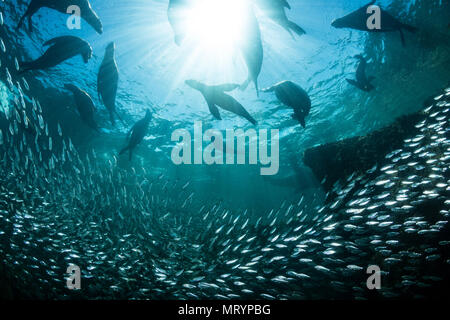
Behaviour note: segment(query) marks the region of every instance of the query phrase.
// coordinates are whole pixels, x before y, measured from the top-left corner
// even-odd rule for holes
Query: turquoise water
[[[429,280],[437,289],[449,279],[442,276],[448,268],[448,248],[437,249],[439,241],[446,241],[445,228],[423,248],[414,246],[405,234],[392,234],[354,223],[363,230],[354,238],[332,231],[349,218],[325,201],[327,192],[313,173],[302,161],[304,151],[312,147],[370,133],[393,123],[398,117],[423,110],[425,98],[438,94],[448,85],[450,65],[449,1],[378,1],[380,5],[406,23],[417,26],[417,34],[405,33],[406,45],[402,46],[399,33],[373,34],[332,27],[330,22],[364,5],[366,1],[292,1],[288,16],[306,30],[306,35],[293,37],[255,8],[261,30],[264,58],[258,86],[265,88],[284,80],[294,81],[308,92],[312,105],[305,129],[291,118],[292,110],[281,106],[274,94],[261,92],[258,98],[252,83],[245,91],[236,90],[231,93],[258,122],[257,129],[279,129],[279,174],[261,177],[259,165],[173,165],[171,133],[178,129],[193,130],[194,121],[202,121],[204,129],[249,129],[254,127],[244,119],[223,110],[221,121],[213,119],[202,96],[184,83],[189,78],[209,84],[242,83],[247,77],[246,65],[237,47],[220,47],[220,42],[204,43],[197,39],[177,47],[167,16],[167,1],[118,1],[90,0],[101,20],[104,32],[100,36],[83,20],[80,30],[67,30],[67,16],[50,9],[41,9],[33,18],[34,32],[30,33],[24,28],[14,30],[26,7],[25,1],[1,2],[2,23],[0,36],[5,50],[0,51],[1,66],[0,99],[2,107],[1,128],[3,215],[2,250],[16,295],[34,298],[68,298],[74,294],[64,289],[64,272],[68,262],[79,263],[82,270],[92,265],[86,280],[90,285],[75,297],[157,298],[336,298],[327,289],[330,282],[339,281],[340,271],[327,263],[315,248],[319,241],[326,258],[335,254],[345,266],[357,264],[360,269],[381,258],[369,253],[371,241],[406,241],[404,245],[389,250],[384,258],[398,259],[401,251],[419,252],[423,260],[438,250],[441,264],[416,271],[441,280]],[[77,56],[52,69],[18,75],[15,62],[35,59],[44,52],[42,43],[59,35],[74,35],[89,42],[95,52],[87,65]],[[120,76],[116,107],[126,124],[111,125],[107,111],[97,97],[97,75],[107,44],[115,41],[116,58]],[[90,95],[98,109],[95,115],[102,132],[96,133],[83,124],[75,111],[73,100],[64,88],[65,83],[76,84]],[[137,147],[132,161],[118,153],[126,143],[125,135],[134,123],[143,117],[148,108],[152,114],[150,127],[142,143]],[[345,79],[353,78],[357,65],[356,54],[363,54],[368,60],[368,75],[375,75],[375,90],[367,93],[350,86]],[[444,137],[435,162],[425,163],[432,174],[435,165],[444,184],[438,198],[448,198],[447,151],[448,128],[434,130]],[[396,225],[424,215],[428,227],[448,218],[448,199],[442,218],[429,217],[414,206],[400,218],[388,207],[374,212]],[[331,280],[320,280],[317,287],[305,282],[300,273],[316,279],[325,270],[318,268],[309,275],[309,262],[299,261],[301,255],[319,265],[321,260]],[[368,298],[370,294],[353,290],[354,283],[338,283],[331,286],[348,298]],[[393,279],[384,297],[419,296],[429,294],[399,289]],[[28,136],[20,129],[22,111],[39,129],[40,137]],[[327,244],[334,240],[341,246],[363,246],[365,255],[344,253]],[[39,270],[41,287],[24,293],[33,270]],[[242,250],[251,255],[247,265],[234,256]],[[51,220],[55,224],[52,236],[43,237],[45,227]],[[215,237],[220,249],[232,246],[228,251],[206,249]],[[225,275],[223,283],[213,283],[208,274]],[[282,266],[278,275],[269,265],[275,261]],[[87,232],[80,234],[66,226],[69,222],[79,228]],[[34,200],[23,188],[33,189],[39,196]],[[41,246],[28,248],[36,239],[44,239]],[[348,201],[361,199],[355,189]],[[24,217],[27,207],[35,223]],[[30,270],[25,264],[30,261],[38,267]],[[54,261],[48,261],[47,253],[57,255]],[[127,273],[131,266],[139,266],[135,273]],[[91,252],[83,251],[83,244],[89,244]],[[392,189],[385,203],[398,191]],[[393,271],[396,277],[405,281],[401,273]],[[252,261],[263,264],[254,270]],[[365,278],[364,270],[354,279]],[[375,195],[367,201],[379,201]],[[230,25],[237,23],[230,15]],[[262,281],[255,287],[248,283]],[[21,95],[27,108],[22,108]],[[357,172],[352,178],[367,173]]]

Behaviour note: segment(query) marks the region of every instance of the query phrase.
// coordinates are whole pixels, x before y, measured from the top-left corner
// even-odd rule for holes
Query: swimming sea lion
[[[55,66],[66,60],[78,55],[82,56],[85,63],[87,63],[92,56],[92,49],[88,42],[74,36],[63,36],[54,38],[44,43],[44,46],[50,46],[40,58],[30,62],[20,62],[20,73],[22,73],[31,70],[44,70]]]
[[[255,0],[256,5],[263,11],[266,16],[275,22],[282,27],[287,31],[293,36],[293,32],[299,36],[303,35],[306,33],[303,28],[302,28],[295,23],[289,20],[286,14],[285,10],[286,8],[291,9],[289,3],[285,0]]]
[[[241,90],[245,90],[248,86],[250,82],[254,83],[257,95],[259,96],[258,78],[262,68],[263,60],[263,47],[261,37],[261,33],[258,21],[254,13],[252,6],[250,4],[246,6],[246,17],[244,25],[242,29],[246,34],[242,38],[242,40],[239,46],[248,69],[248,79],[240,86]]]
[[[185,28],[186,10],[188,2],[187,0],[169,0],[168,11],[168,19],[171,26],[173,30],[175,39],[175,43],[180,46],[185,37]]]
[[[132,158],[132,153],[135,148],[143,139],[146,136],[151,118],[151,114],[149,110],[146,110],[146,114],[144,118],[138,121],[131,129],[127,135],[127,137],[129,141],[127,146],[121,150],[119,154],[121,155],[127,151],[129,151],[129,159],[131,162]]]
[[[71,84],[65,84],[65,88],[73,93],[74,98],[77,109],[82,120],[84,122],[91,128],[98,132],[100,132],[99,128],[94,118],[95,106],[91,98],[88,93],[82,90],[76,86]]]
[[[29,30],[32,31],[32,16],[43,7],[50,8],[62,13],[67,14],[67,10],[70,6],[75,5],[80,8],[81,19],[82,17],[89,24],[100,34],[102,34],[103,30],[102,24],[100,19],[97,14],[92,8],[88,0],[31,0],[31,1],[25,13],[21,18],[18,24],[17,29],[21,27],[25,19],[28,18]]]
[[[97,86],[99,98],[103,103],[109,112],[110,115],[111,122],[114,126],[115,122],[114,116],[115,114],[120,118],[117,112],[115,103],[118,85],[119,74],[117,64],[115,58],[115,46],[114,41],[108,45],[106,49],[104,58],[99,70],[97,82]]]
[[[359,9],[353,12],[342,18],[335,20],[332,24],[333,27],[338,28],[349,28],[357,30],[372,32],[390,32],[399,31],[401,36],[402,44],[405,44],[403,29],[413,33],[417,32],[417,28],[403,23],[398,20],[384,10],[380,8],[380,15],[381,13],[380,22],[380,29],[368,29],[368,21],[372,13],[368,12],[368,8],[374,5],[375,1],[371,1],[370,3]]]
[[[311,101],[306,91],[296,84],[290,81],[283,81],[278,83],[271,87],[261,90],[264,92],[275,92],[276,96],[280,102],[293,109],[294,111],[292,118],[299,121],[303,128],[306,128],[305,118],[309,115],[311,107]]]
[[[216,119],[221,120],[221,118],[218,107],[220,107],[225,110],[229,111],[246,119],[256,126],[257,122],[246,110],[241,104],[232,97],[225,93],[234,90],[240,86],[236,84],[226,84],[213,86],[209,86],[195,80],[186,80],[185,83],[192,88],[200,91],[205,99],[208,105],[209,109],[212,114]]]
[[[346,79],[349,83],[363,91],[369,92],[375,88],[371,83],[371,81],[375,79],[374,78],[373,76],[369,77],[366,76],[366,69],[367,63],[363,56],[361,55],[357,55],[356,58],[358,58],[360,62],[356,71],[356,81],[351,79]]]

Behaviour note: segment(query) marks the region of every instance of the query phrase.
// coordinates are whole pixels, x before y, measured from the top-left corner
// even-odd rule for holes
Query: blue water
[[[174,42],[172,30],[167,18],[167,1],[161,0],[90,0],[91,4],[103,23],[104,34],[99,35],[83,20],[80,30],[68,30],[66,26],[67,15],[45,8],[33,16],[34,31],[31,35],[25,28],[14,30],[29,1],[1,1],[1,9],[4,22],[2,34],[5,50],[0,56],[4,69],[7,60],[10,71],[14,75],[13,61],[33,60],[45,52],[41,45],[49,39],[63,35],[75,35],[88,41],[94,49],[93,58],[86,64],[77,56],[50,70],[25,74],[24,78],[31,88],[25,91],[25,101],[31,102],[32,97],[40,101],[45,119],[49,124],[50,135],[57,135],[57,124],[61,126],[64,137],[70,137],[80,154],[91,153],[94,148],[99,159],[117,161],[119,167],[130,172],[144,172],[183,184],[187,182],[198,197],[198,202],[223,201],[229,208],[250,211],[257,216],[306,198],[307,210],[314,210],[323,204],[325,193],[318,180],[302,161],[303,152],[308,148],[357,136],[362,136],[391,124],[398,117],[421,110],[425,99],[443,89],[449,83],[450,57],[449,1],[423,0],[386,0],[376,2],[404,22],[420,28],[417,34],[405,33],[406,45],[402,46],[399,33],[373,34],[332,27],[330,22],[366,4],[368,0],[291,0],[287,16],[306,30],[306,35],[294,37],[256,10],[262,34],[264,61],[259,80],[260,88],[265,88],[283,80],[293,80],[307,91],[312,101],[312,107],[305,129],[291,118],[292,110],[283,108],[273,94],[261,92],[258,99],[252,83],[245,91],[236,90],[231,93],[258,122],[257,129],[278,129],[280,133],[280,171],[275,177],[261,177],[258,166],[206,166],[174,166],[170,157],[173,146],[170,136],[175,129],[192,130],[194,121],[203,121],[204,130],[211,128],[222,130],[239,128],[248,129],[254,127],[244,119],[223,111],[221,121],[213,119],[202,96],[183,82],[188,79],[195,79],[210,84],[241,83],[248,77],[245,64],[237,47],[225,55],[212,47],[208,50],[191,42],[178,47]],[[120,74],[116,107],[128,125],[111,126],[107,112],[97,97],[97,75],[107,44],[113,41],[116,45],[116,58]],[[72,83],[87,91],[98,108],[97,115],[103,133],[97,134],[81,123],[67,92],[63,88],[65,83]],[[135,152],[133,161],[116,155],[125,144],[125,135],[133,124],[144,116],[146,108],[151,110],[153,118],[147,135]],[[375,90],[369,93],[359,91],[347,83],[346,78],[354,78],[359,53],[368,59],[368,75],[375,75]],[[1,69],[0,98],[4,109],[11,108],[14,93],[7,85],[5,71]]]
[[[237,91],[232,94],[257,119],[260,128],[276,128],[280,130],[280,158],[281,174],[292,175],[290,158],[296,157],[309,147],[367,133],[390,123],[398,116],[416,111],[429,93],[441,88],[448,79],[448,31],[445,26],[449,3],[434,1],[381,1],[380,5],[392,10],[404,21],[418,26],[422,31],[417,35],[406,34],[407,47],[402,47],[399,34],[367,34],[357,31],[333,29],[330,22],[364,5],[366,1],[315,1],[313,5],[305,1],[292,1],[288,17],[308,31],[305,36],[294,38],[259,12],[265,56],[259,82],[262,89],[282,80],[292,80],[304,88],[310,95],[313,107],[305,130],[291,119],[291,110],[277,108],[279,104],[273,95],[262,93],[260,99],[256,98],[252,85],[244,92]],[[168,133],[177,128],[192,128],[194,120],[203,120],[206,126],[219,129],[240,127],[249,128],[247,121],[225,112],[223,121],[213,120],[200,94],[184,85],[184,80],[191,78],[210,84],[229,82],[243,82],[246,77],[246,69],[240,54],[236,51],[222,63],[217,63],[214,50],[198,53],[192,45],[177,47],[173,40],[173,34],[167,19],[167,1],[138,1],[116,2],[92,1],[92,6],[98,13],[104,25],[104,34],[99,35],[83,20],[81,30],[69,30],[65,27],[67,16],[49,9],[42,9],[34,16],[35,32],[31,37],[22,30],[14,40],[22,49],[19,56],[36,58],[42,52],[41,43],[55,36],[70,34],[78,36],[90,42],[94,50],[94,58],[86,65],[77,57],[37,78],[46,86],[60,91],[65,81],[73,82],[88,92],[100,107],[96,91],[96,75],[107,44],[113,40],[116,44],[116,55],[120,73],[117,107],[130,123],[141,117],[147,107],[155,114],[150,133],[141,149],[142,161],[165,170],[170,164],[168,158],[172,145]],[[353,78],[357,62],[353,57],[364,52],[370,60],[368,73],[376,76],[376,91],[369,94],[357,91],[346,82],[345,78]],[[12,26],[25,5],[5,4],[12,14],[4,14],[6,26]],[[107,113],[99,114],[112,136],[126,132],[128,128],[111,128],[107,123]],[[240,169],[235,167],[218,169],[221,174],[234,176]],[[118,151],[121,143],[114,143],[105,147],[105,152]],[[201,179],[203,170],[194,176]],[[238,173],[239,180],[248,178]],[[88,139],[81,137],[80,144]],[[302,166],[298,160],[296,166]]]

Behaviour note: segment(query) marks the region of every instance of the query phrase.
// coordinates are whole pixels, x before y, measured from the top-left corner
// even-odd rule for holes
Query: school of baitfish
[[[15,295],[26,298],[53,299],[84,298],[147,299],[356,299],[409,297],[414,298],[438,296],[448,288],[450,261],[449,215],[450,203],[449,167],[450,161],[449,119],[450,115],[450,87],[435,97],[424,110],[425,120],[416,124],[419,134],[404,141],[403,147],[387,155],[384,162],[363,174],[355,174],[337,184],[328,195],[329,201],[311,215],[303,198],[295,203],[286,203],[266,213],[230,210],[222,203],[200,201],[188,182],[177,182],[139,170],[142,174],[120,168],[115,157],[106,161],[93,151],[87,156],[81,155],[59,127],[57,136],[51,135],[39,101],[29,95],[27,81],[22,77],[13,80],[7,66],[1,62],[0,73],[6,75],[5,84],[0,83],[0,96],[8,130],[0,130],[0,254],[4,271]],[[72,292],[66,288],[67,266],[72,263],[78,265],[82,272],[82,290]],[[382,290],[370,291],[366,286],[368,265],[379,265],[382,271]],[[4,43],[0,39],[0,50],[7,52]],[[5,92],[10,92],[14,97],[7,97]]]
[[[15,291],[28,298],[68,298],[72,297],[138,299],[199,299],[203,298],[232,299],[246,298],[275,299],[369,298],[375,294],[386,298],[405,297],[427,297],[439,294],[448,284],[450,242],[448,238],[450,141],[449,132],[450,88],[437,97],[424,111],[426,119],[416,125],[421,134],[404,141],[403,148],[386,155],[385,163],[359,176],[354,175],[335,187],[333,202],[317,209],[314,216],[304,214],[305,205],[301,199],[296,203],[285,203],[280,207],[258,217],[246,211],[231,211],[216,202],[198,204],[188,185],[166,181],[164,176],[137,175],[117,167],[117,158],[105,161],[96,156],[95,151],[83,159],[60,129],[58,137],[50,137],[38,100],[33,99],[31,105],[25,103],[22,85],[26,88],[26,81],[12,83],[9,77],[8,88],[15,94],[12,108],[4,110],[10,128],[0,136],[1,165],[0,202],[0,254]],[[81,266],[84,289],[78,292],[68,291],[65,285],[66,267],[71,263]],[[367,290],[365,269],[372,264],[379,265],[382,271],[382,290],[376,293]]]

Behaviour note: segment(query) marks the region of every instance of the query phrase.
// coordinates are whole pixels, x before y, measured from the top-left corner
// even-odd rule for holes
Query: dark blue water
[[[292,110],[283,106],[272,93],[261,92],[258,98],[253,84],[230,93],[258,122],[257,126],[230,112],[221,111],[222,120],[214,120],[203,97],[184,82],[191,78],[208,84],[243,83],[248,73],[236,39],[249,42],[240,26],[241,13],[229,11],[227,5],[211,27],[218,35],[204,32],[210,22],[201,10],[188,18],[192,38],[177,47],[167,15],[168,1],[89,1],[102,21],[104,33],[100,35],[82,19],[80,30],[69,30],[65,24],[69,16],[44,7],[33,16],[34,32],[15,28],[29,1],[1,1],[0,86],[1,221],[0,232],[3,283],[6,297],[47,298],[263,298],[312,299],[323,298],[432,297],[448,284],[448,158],[448,89],[450,65],[449,1],[380,1],[376,3],[403,22],[419,28],[416,34],[405,32],[405,46],[397,33],[371,33],[331,27],[331,22],[365,5],[367,1],[290,1],[289,18],[307,31],[304,36],[292,36],[255,6],[255,13],[260,25],[264,58],[258,86],[264,89],[286,79],[295,82],[309,94],[312,106],[304,128],[291,118]],[[279,129],[279,172],[272,176],[261,176],[260,165],[174,165],[170,155],[176,143],[170,139],[174,130],[185,129],[192,133],[195,121],[202,121],[203,130],[256,129]],[[310,148],[369,134],[393,124],[399,117],[420,112],[431,106],[413,126],[419,131],[400,137],[401,147],[394,150],[379,149],[381,159],[370,173],[363,165],[330,189],[303,161],[303,153]],[[87,64],[78,56],[50,69],[19,74],[16,63],[36,59],[44,53],[43,42],[60,35],[73,35],[90,42],[94,55]],[[116,107],[124,121],[113,126],[97,92],[97,75],[107,44],[115,42],[119,79]],[[81,121],[70,94],[63,86],[69,82],[88,92],[97,108],[95,115],[101,132],[93,131]],[[135,122],[143,118],[148,108],[153,116],[144,139],[136,149],[132,160],[118,154],[126,143],[126,135]],[[360,53],[368,61],[367,74],[374,76],[375,91],[362,92],[345,81],[354,78]],[[387,285],[375,293],[365,287],[366,267],[373,264],[380,265]],[[84,280],[82,290],[72,292],[66,288],[65,272],[69,262],[80,266]],[[359,156],[357,143],[342,153]],[[383,142],[371,139],[374,148]],[[338,156],[323,153],[323,158]],[[326,170],[346,171],[337,167]]]

